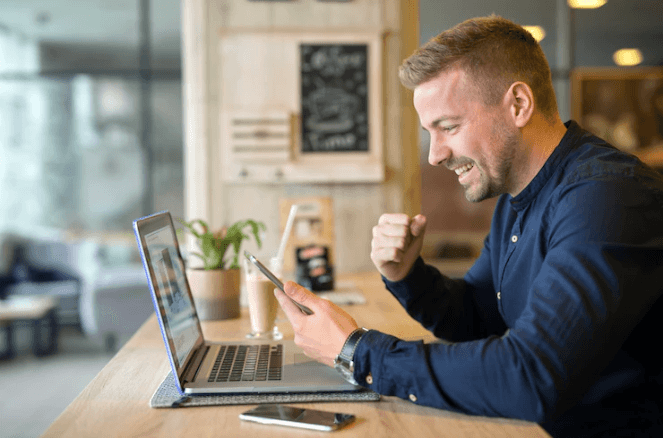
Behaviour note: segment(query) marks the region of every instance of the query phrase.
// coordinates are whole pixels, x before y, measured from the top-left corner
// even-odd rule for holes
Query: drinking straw
[[[280,244],[277,255],[277,260],[282,261],[283,259],[286,245],[290,235],[296,214],[298,207],[297,203],[291,206],[291,207],[283,235]]]

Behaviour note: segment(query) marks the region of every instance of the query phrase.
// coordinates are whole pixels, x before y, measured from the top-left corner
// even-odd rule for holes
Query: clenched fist
[[[408,274],[421,251],[426,224],[426,217],[420,214],[411,219],[405,214],[383,214],[380,218],[378,223],[373,229],[371,258],[380,273],[390,281],[400,281]]]

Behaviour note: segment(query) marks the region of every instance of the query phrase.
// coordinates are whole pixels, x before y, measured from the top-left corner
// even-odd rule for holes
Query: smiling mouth
[[[465,174],[471,170],[474,166],[473,164],[466,164],[466,165],[458,167],[459,168],[454,169],[454,172],[460,177],[464,176]]]

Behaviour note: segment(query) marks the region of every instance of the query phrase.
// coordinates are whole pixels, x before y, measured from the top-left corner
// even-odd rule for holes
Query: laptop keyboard
[[[222,346],[216,359],[208,378],[208,382],[265,381],[281,380],[283,359],[283,344],[271,345],[236,345]]]

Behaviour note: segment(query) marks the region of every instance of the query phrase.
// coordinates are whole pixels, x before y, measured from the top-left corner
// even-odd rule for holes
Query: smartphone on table
[[[238,415],[241,420],[257,422],[260,423],[295,427],[323,431],[331,431],[339,429],[351,423],[355,420],[355,416],[351,414],[338,413],[293,407],[276,404],[264,404]]]
[[[245,257],[259,269],[272,283],[282,291],[285,292],[283,283],[273,273],[251,254],[244,250]],[[313,311],[308,307],[303,305],[288,297],[300,310],[303,313],[307,315],[312,315]]]

